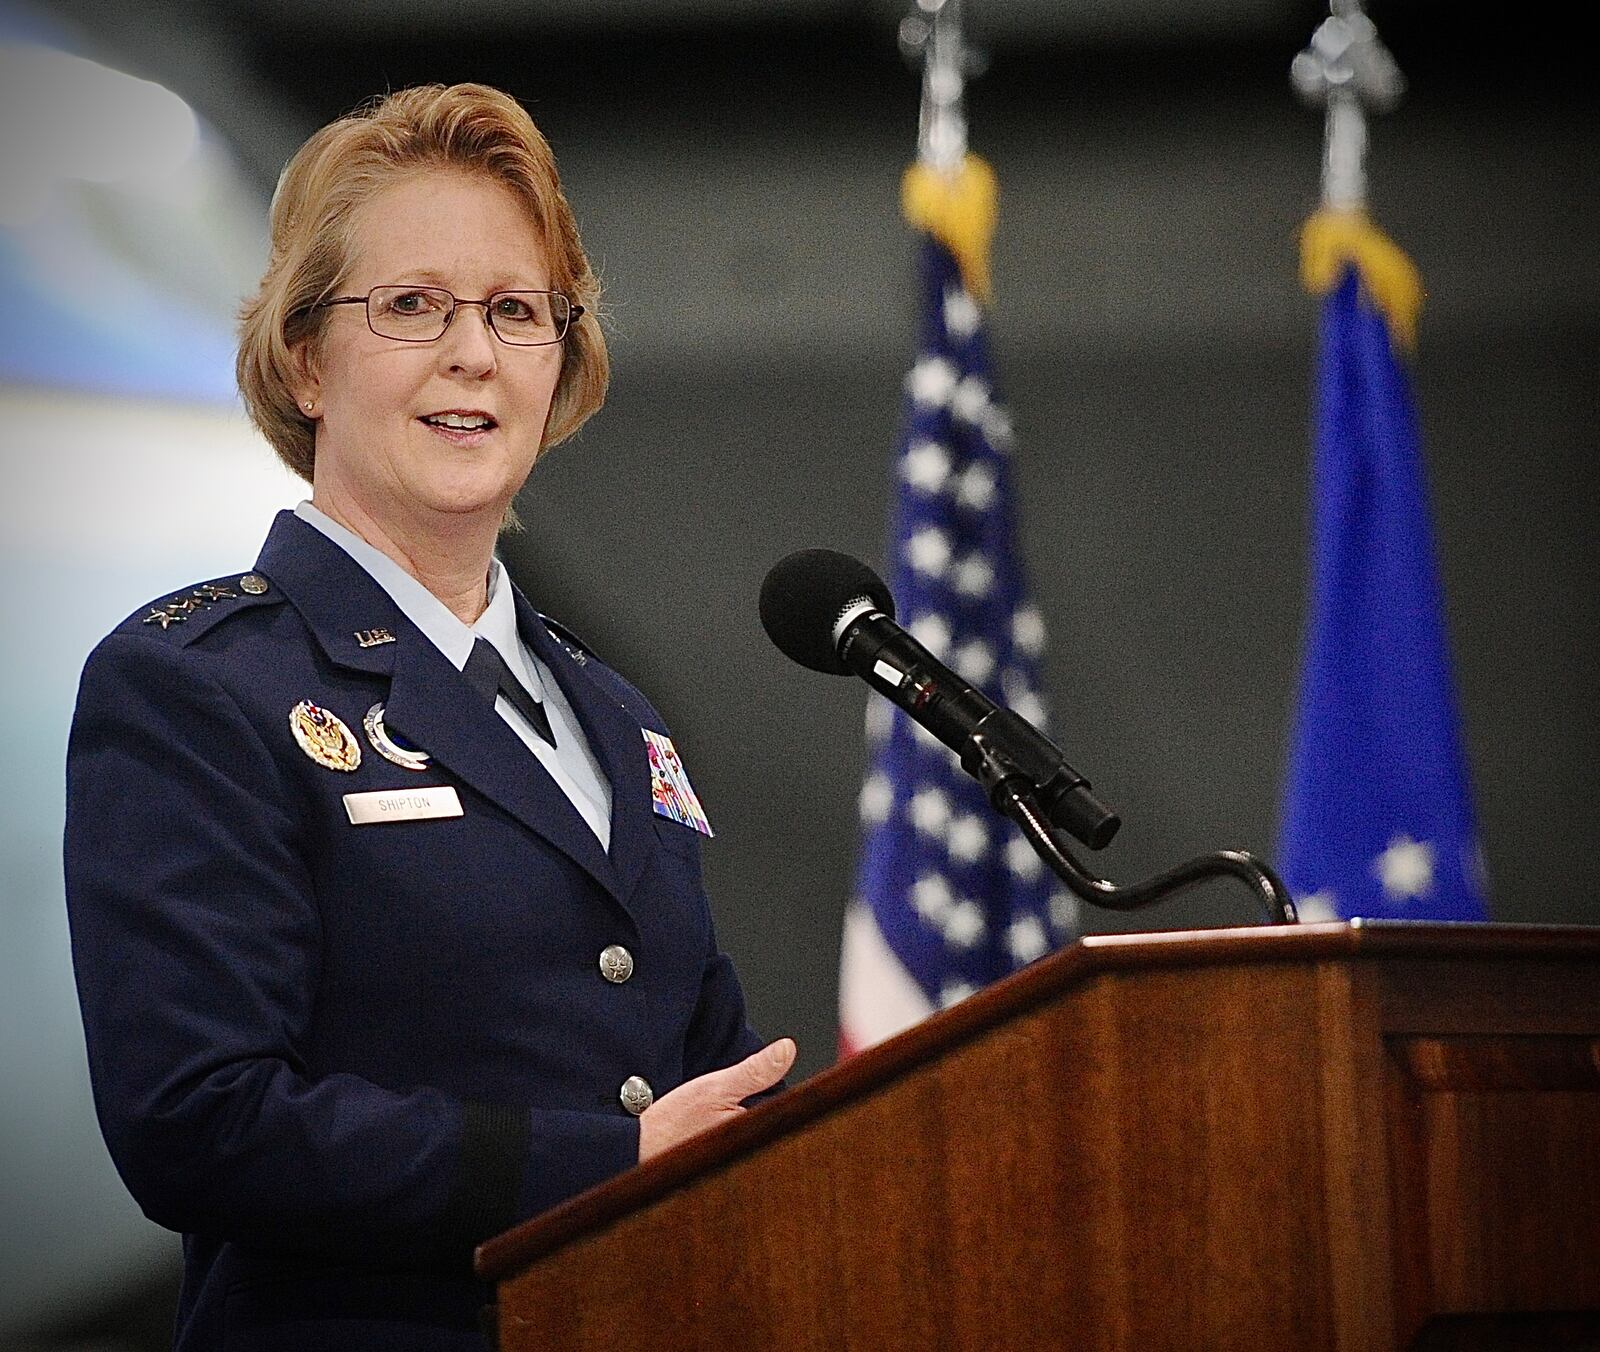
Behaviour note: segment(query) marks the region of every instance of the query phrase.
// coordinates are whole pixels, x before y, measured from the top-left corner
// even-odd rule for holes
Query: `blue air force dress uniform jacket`
[[[737,978],[716,943],[701,876],[698,832],[654,811],[645,732],[666,729],[639,693],[574,643],[560,641],[518,593],[519,634],[559,682],[613,788],[609,854],[516,735],[357,563],[309,524],[281,513],[251,574],[223,579],[127,620],[95,650],[84,672],[69,750],[66,874],[73,947],[97,1109],[115,1164],[148,1217],[184,1234],[186,1266],[177,1337],[178,1348],[429,1349],[482,1346],[476,1328],[485,1293],[469,1275],[473,1244],[636,1163],[642,1100],[756,1051]],[[421,771],[391,762],[357,731],[358,768],[330,769],[296,744],[290,712],[307,699],[355,730],[379,702],[388,728],[431,758]],[[453,789],[462,815],[353,825],[344,795]]]

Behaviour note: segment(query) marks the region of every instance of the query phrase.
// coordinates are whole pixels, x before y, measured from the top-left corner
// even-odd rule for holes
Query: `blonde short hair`
[[[287,466],[309,483],[315,463],[315,426],[297,404],[292,388],[300,371],[294,352],[302,343],[314,355],[330,312],[314,304],[335,294],[350,264],[354,212],[384,188],[418,170],[451,169],[480,174],[510,189],[525,205],[545,248],[551,285],[585,308],[565,338],[562,364],[546,430],[546,447],[571,436],[604,402],[610,362],[597,317],[598,287],[561,186],[551,147],[526,112],[510,95],[480,84],[418,86],[387,94],[316,132],[285,166],[271,204],[271,255],[258,292],[243,305],[236,374],[248,413]]]

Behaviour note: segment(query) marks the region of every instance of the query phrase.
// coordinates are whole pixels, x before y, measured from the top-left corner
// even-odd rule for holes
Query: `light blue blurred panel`
[[[233,335],[240,300],[256,284],[266,257],[266,201],[240,170],[232,150],[201,122],[179,93],[78,55],[71,37],[25,7],[0,0],[0,383],[212,404],[234,402]]]
[[[45,290],[35,281],[38,275],[10,232],[0,231],[0,292],[6,299],[0,310],[0,382],[209,403],[228,403],[236,399],[233,337],[223,322],[177,302],[143,279],[126,272],[101,292],[105,302],[97,305],[92,297]]]
[[[67,35],[61,25],[44,12],[27,5],[16,3],[12,0],[0,0],[0,41],[30,42],[57,46],[66,49]]]

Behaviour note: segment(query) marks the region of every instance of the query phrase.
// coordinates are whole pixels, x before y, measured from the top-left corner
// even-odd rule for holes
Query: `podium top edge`
[[[1250,963],[1300,963],[1367,958],[1484,959],[1545,959],[1600,963],[1600,926],[1365,920],[1305,924],[1090,935],[846,1061],[827,1068],[795,1088],[482,1244],[473,1264],[480,1280],[497,1283],[521,1268],[797,1128],[867,1094],[880,1085],[1026,1011],[1100,975],[1150,969]]]
[[[1361,918],[1353,920],[1306,923],[1287,926],[1261,926],[1087,935],[1063,952],[1078,948],[1101,957],[1108,966],[1158,964],[1181,953],[1185,959],[1204,963],[1234,958],[1267,958],[1277,949],[1289,949],[1296,958],[1353,953],[1394,953],[1430,950],[1445,956],[1452,954],[1600,953],[1600,926]]]

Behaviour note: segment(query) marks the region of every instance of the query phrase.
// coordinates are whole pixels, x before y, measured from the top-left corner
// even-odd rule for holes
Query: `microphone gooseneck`
[[[1018,824],[1031,846],[1079,898],[1109,909],[1132,910],[1160,901],[1208,877],[1233,876],[1247,884],[1275,923],[1294,923],[1297,918],[1288,891],[1268,866],[1243,851],[1222,851],[1192,860],[1141,884],[1120,887],[1089,872],[1065,848],[1060,837],[1068,834],[1092,849],[1102,848],[1116,834],[1121,819],[1091,794],[1089,782],[1069,765],[1061,751],[1032,725],[947,668],[894,619],[894,599],[881,579],[861,561],[832,550],[810,549],[791,554],[772,566],[760,590],[760,618],[772,642],[796,663],[827,674],[859,676],[959,756],[962,767],[981,783],[993,808]]]

